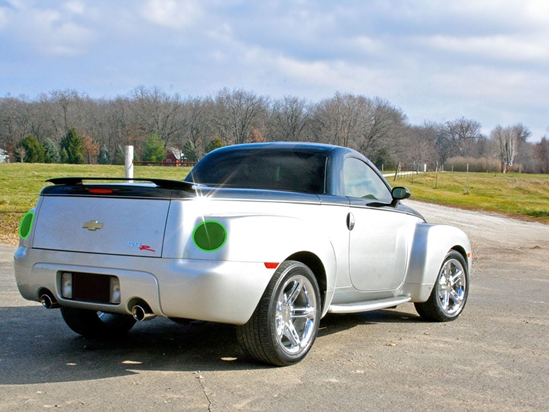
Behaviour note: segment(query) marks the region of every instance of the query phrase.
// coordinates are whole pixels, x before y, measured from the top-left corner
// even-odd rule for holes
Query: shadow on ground
[[[237,344],[235,326],[211,323],[204,323],[196,325],[180,325],[166,319],[138,323],[125,338],[113,340],[90,340],[74,334],[65,324],[58,310],[47,311],[37,306],[0,308],[0,384],[29,384],[91,380],[129,375],[144,371],[212,371],[262,369],[271,367],[253,361],[242,352]],[[319,338],[322,339],[360,325],[391,322],[418,322],[420,317],[393,310],[387,310],[349,315],[327,315],[320,324]]]

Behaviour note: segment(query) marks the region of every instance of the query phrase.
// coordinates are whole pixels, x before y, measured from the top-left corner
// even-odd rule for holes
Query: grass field
[[[406,186],[412,191],[412,199],[422,201],[454,206],[470,209],[477,209],[506,214],[515,217],[549,223],[549,175],[475,173],[444,172],[438,173],[425,173],[400,177],[395,182],[391,176],[388,181],[394,186]],[[0,164],[0,242],[16,244],[18,239],[17,232],[19,221],[23,214],[35,205],[40,190],[46,185],[45,180],[55,177],[75,176],[124,177],[125,171],[123,166],[44,164],[16,164]],[[190,168],[136,166],[134,170],[134,177],[150,177],[181,180],[188,174]]]
[[[413,199],[433,203],[455,206],[470,209],[475,209],[503,213],[513,217],[549,223],[549,175],[508,174],[480,173],[442,172],[437,174],[433,172],[403,176],[394,181],[392,177],[388,179],[393,186],[406,186],[411,190]]]

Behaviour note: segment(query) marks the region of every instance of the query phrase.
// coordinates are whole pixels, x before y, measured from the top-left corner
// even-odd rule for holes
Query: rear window
[[[223,151],[215,152],[205,157],[202,161],[198,163],[185,180],[210,186],[219,186],[235,188],[276,190],[320,194],[325,193],[326,156],[321,154],[298,151],[271,150]]]

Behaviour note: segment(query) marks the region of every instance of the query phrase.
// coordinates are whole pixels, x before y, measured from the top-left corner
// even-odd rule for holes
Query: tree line
[[[521,123],[495,127],[487,137],[481,133],[481,124],[473,119],[461,118],[441,123],[426,121],[420,125],[411,125],[403,112],[385,99],[338,93],[315,103],[293,96],[274,99],[241,89],[223,89],[213,96],[184,98],[177,94],[169,94],[158,88],[138,87],[124,96],[108,99],[97,99],[73,90],[55,91],[31,99],[24,97],[6,97],[0,99],[0,147],[15,161],[25,162],[122,164],[124,160],[123,145],[133,145],[136,160],[162,161],[168,148],[183,154],[185,161],[195,161],[217,147],[248,142],[279,141],[317,142],[347,146],[362,152],[381,168],[393,168],[398,163],[410,168],[427,166],[430,170],[443,167],[461,170],[465,164],[481,171],[509,170],[533,173],[549,173],[549,140],[545,137],[538,143],[527,142],[532,133]]]

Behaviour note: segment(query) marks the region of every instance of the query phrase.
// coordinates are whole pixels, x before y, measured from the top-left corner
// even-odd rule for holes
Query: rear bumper
[[[41,293],[45,290],[49,291],[61,306],[68,306],[115,313],[131,314],[131,308],[136,301],[145,301],[155,315],[173,318],[184,318],[235,324],[243,324],[250,318],[274,272],[274,269],[267,269],[262,262],[238,262],[179,259],[148,258],[49,251],[21,247],[15,252],[14,265],[17,284],[21,295],[28,300],[39,301]],[[61,294],[61,272],[79,272],[115,276],[119,278],[121,303],[116,305],[77,301],[63,298]]]

